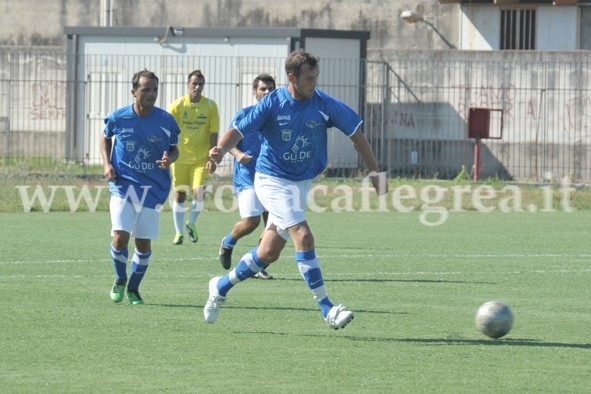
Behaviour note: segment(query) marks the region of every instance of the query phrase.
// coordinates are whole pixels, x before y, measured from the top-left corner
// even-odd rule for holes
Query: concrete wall
[[[443,31],[451,30],[454,22],[451,17],[454,6],[439,6],[437,0],[410,1],[406,0],[333,0],[300,0],[287,6],[284,1],[256,0],[111,0],[113,5],[112,26],[161,26],[174,25],[186,27],[268,27],[287,27],[352,30],[369,30],[372,34],[370,46],[375,51],[391,48],[446,49],[445,43],[423,24],[408,25],[399,18],[401,11],[408,9],[421,13],[430,19]],[[0,45],[63,45],[65,41],[63,26],[100,26],[104,15],[101,5],[104,0],[2,0],[0,7]]]
[[[114,26],[136,26],[229,27],[288,27],[371,31],[368,56],[372,58],[386,57],[389,52],[401,49],[449,49],[443,38],[460,48],[481,50],[496,49],[493,40],[497,36],[498,24],[493,23],[495,14],[500,6],[479,5],[439,4],[438,0],[420,0],[416,1],[400,0],[300,0],[288,7],[284,1],[259,0],[27,0],[3,0],[0,4],[0,45],[64,45],[63,26],[100,26],[110,23]],[[589,30],[591,25],[591,1],[579,6],[535,6],[544,8],[540,15],[541,49],[558,50],[577,49],[575,45],[580,42],[580,49],[591,49]],[[407,24],[399,16],[403,10],[409,10],[422,14],[428,23]],[[470,10],[479,9],[476,16],[484,14],[484,19],[474,20],[478,24],[471,27],[470,17],[461,17],[461,9],[470,14]],[[555,21],[558,16],[568,18],[569,22],[558,21],[552,30],[561,34],[553,34],[548,28],[548,23]],[[112,12],[107,14],[102,5],[112,3]],[[580,14],[581,24],[578,32],[576,20]],[[464,26],[464,37],[459,31]],[[545,37],[544,32],[552,36]]]
[[[421,48],[445,48],[444,44],[423,27],[412,28],[398,17],[404,8],[415,10],[438,20],[450,7],[439,7],[437,0],[410,1],[406,0],[342,0],[332,1],[300,0],[290,6],[286,2],[265,0],[111,0],[113,7],[112,26],[161,26],[174,25],[186,27],[288,27],[330,29],[370,30],[372,34],[372,46],[376,48],[388,47],[395,48],[408,44]],[[63,31],[64,26],[100,26],[104,15],[101,5],[106,0],[3,0],[0,9],[0,44],[55,44],[60,45],[65,42]]]
[[[481,177],[496,176],[511,179],[542,179],[548,172],[557,177],[567,176],[588,181],[591,177],[591,97],[589,93],[591,78],[591,51],[564,52],[510,51],[398,51],[396,55],[385,59],[383,80],[388,81],[388,87],[383,96],[377,91],[367,90],[369,108],[366,112],[367,126],[375,136],[382,136],[383,143],[374,145],[374,150],[393,174],[413,174],[425,177],[454,177],[463,165],[468,169],[472,168],[474,155],[474,139],[467,137],[470,108],[482,108],[491,110],[491,135],[500,139],[482,140],[481,159]],[[380,76],[377,66],[370,73],[369,78]],[[368,86],[379,86],[379,80],[370,80]]]

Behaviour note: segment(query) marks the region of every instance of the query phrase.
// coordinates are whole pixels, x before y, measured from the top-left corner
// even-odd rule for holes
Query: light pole
[[[451,44],[432,23],[424,19],[423,15],[409,10],[405,10],[399,15],[403,20],[409,24],[413,24],[418,22],[422,22],[429,26],[445,43],[449,49],[457,49],[455,45]]]

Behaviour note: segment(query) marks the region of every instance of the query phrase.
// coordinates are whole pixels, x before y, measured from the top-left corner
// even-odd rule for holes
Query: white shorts
[[[114,231],[124,231],[132,234],[135,238],[152,240],[157,238],[159,226],[159,219],[160,215],[159,211],[155,209],[142,207],[138,213],[132,203],[121,198],[112,196],[110,200],[110,213],[112,226],[110,235],[114,235]]]
[[[248,188],[242,190],[237,193],[237,197],[239,206],[239,210],[241,218],[251,217],[255,217],[259,216],[264,212],[264,208],[257,196],[254,188]]]
[[[273,224],[280,230],[280,235],[285,239],[290,238],[286,234],[286,230],[291,227],[306,220],[305,213],[307,206],[307,196],[310,186],[311,180],[298,181],[294,181],[262,174],[256,172],[254,181],[256,193],[259,199],[263,205],[269,212],[267,227]]]

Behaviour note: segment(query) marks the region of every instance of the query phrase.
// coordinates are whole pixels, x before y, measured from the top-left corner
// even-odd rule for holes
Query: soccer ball
[[[475,324],[479,331],[489,337],[497,339],[502,337],[510,331],[513,321],[513,314],[508,305],[501,301],[489,301],[481,305],[476,314],[475,320]]]

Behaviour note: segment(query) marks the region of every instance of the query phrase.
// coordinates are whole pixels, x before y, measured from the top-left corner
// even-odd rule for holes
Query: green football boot
[[[126,281],[116,280],[114,284],[110,293],[110,298],[116,303],[118,303],[122,301],[124,297],[124,294],[126,285]]]
[[[187,229],[190,240],[194,243],[198,242],[199,237],[195,225],[191,225],[187,223],[186,224],[186,229]]]
[[[178,245],[182,245],[183,243],[184,238],[182,234],[178,233],[177,233],[174,238],[173,240],[173,244]]]
[[[145,303],[144,302],[139,293],[139,291],[135,290],[129,290],[128,288],[127,295],[128,299],[131,304],[134,305],[142,305]]]

